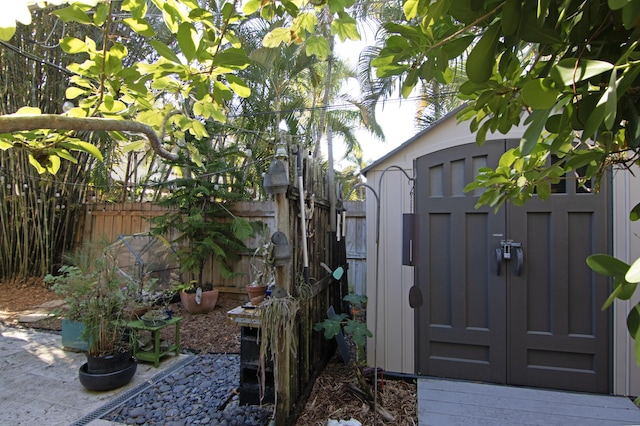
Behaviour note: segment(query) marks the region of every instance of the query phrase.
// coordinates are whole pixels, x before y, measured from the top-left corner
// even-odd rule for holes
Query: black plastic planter
[[[131,381],[137,369],[137,361],[130,356],[127,365],[123,368],[119,370],[105,373],[89,373],[87,369],[89,363],[84,363],[79,370],[79,378],[80,382],[87,390],[96,391],[105,391],[115,389],[125,385]]]
[[[105,356],[87,356],[87,372],[93,374],[101,374],[119,371],[128,367],[131,359],[131,351],[127,351]]]

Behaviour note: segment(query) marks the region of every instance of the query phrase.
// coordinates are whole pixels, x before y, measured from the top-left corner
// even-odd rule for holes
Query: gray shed
[[[474,209],[479,193],[462,191],[481,166],[495,166],[502,153],[518,142],[525,128],[516,128],[505,135],[489,135],[481,148],[465,122],[458,125],[454,111],[363,170],[368,182],[380,198],[379,209],[374,196],[367,196],[367,264],[368,326],[376,335],[368,344],[368,362],[390,371],[525,386],[626,395],[640,395],[640,373],[633,354],[633,343],[626,331],[626,315],[634,304],[617,301],[614,308],[603,312],[599,309],[611,290],[607,279],[591,272],[584,261],[591,253],[609,253],[629,262],[640,255],[640,226],[627,220],[630,207],[640,199],[640,189],[628,172],[611,175],[597,196],[581,189],[570,179],[555,186],[549,201],[531,200],[523,207],[508,205],[495,214],[491,208]],[[413,266],[402,265],[402,213],[417,213],[418,227],[413,244]],[[421,290],[424,304],[412,310],[407,296],[413,284]],[[414,178],[413,184],[397,166]],[[379,225],[379,244],[375,240]]]

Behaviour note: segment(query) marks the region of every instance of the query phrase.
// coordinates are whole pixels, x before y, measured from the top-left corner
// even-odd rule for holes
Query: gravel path
[[[198,355],[194,361],[166,376],[142,392],[134,396],[102,418],[106,420],[134,425],[170,425],[174,426],[203,425],[238,426],[243,425],[265,425],[269,423],[272,410],[272,406],[239,406],[238,395],[232,392],[239,386],[239,355],[209,354]]]

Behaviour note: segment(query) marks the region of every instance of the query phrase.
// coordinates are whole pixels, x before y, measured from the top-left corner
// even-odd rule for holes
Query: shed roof
[[[463,109],[468,105],[466,103],[451,111],[441,118],[435,121],[426,128],[422,130],[409,139],[404,142],[363,169],[361,172],[365,177],[368,171],[375,168],[380,164],[385,162],[389,158],[420,140],[428,133],[444,122],[454,118]]]

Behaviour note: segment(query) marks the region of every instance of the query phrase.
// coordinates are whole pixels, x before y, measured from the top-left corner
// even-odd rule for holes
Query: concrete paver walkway
[[[184,362],[189,355],[171,356],[164,357],[158,369],[149,364],[139,363],[134,377],[128,385],[116,390],[104,392],[86,391],[78,381],[78,369],[86,360],[84,353],[77,353],[63,350],[60,335],[4,326],[0,323],[0,403],[0,425],[43,425],[52,426],[73,424],[89,416],[97,410],[177,363]],[[102,424],[114,424],[98,420],[82,422],[94,426]]]

